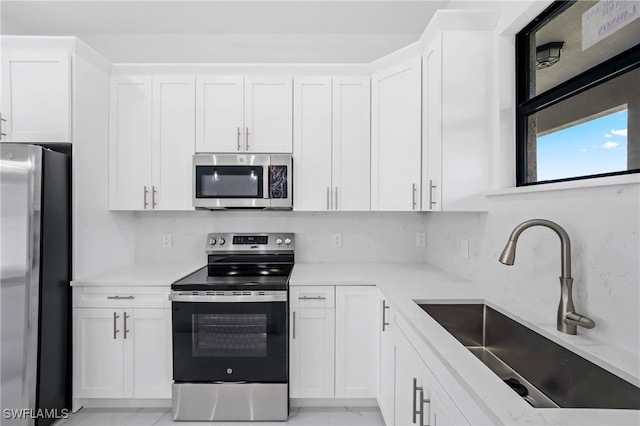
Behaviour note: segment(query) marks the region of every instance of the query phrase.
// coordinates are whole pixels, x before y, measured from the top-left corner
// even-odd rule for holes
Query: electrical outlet
[[[467,240],[461,240],[460,243],[460,256],[464,259],[469,259],[469,241]]]
[[[416,247],[425,247],[426,245],[426,233],[422,232],[423,233],[416,233]]]
[[[162,234],[162,247],[165,248],[171,248],[172,244],[172,235],[170,234]]]
[[[335,233],[333,234],[332,235],[332,243],[333,247],[342,247],[342,234],[340,233]]]

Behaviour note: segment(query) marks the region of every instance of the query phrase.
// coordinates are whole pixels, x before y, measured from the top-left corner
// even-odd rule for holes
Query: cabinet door
[[[172,380],[171,309],[137,309],[127,311],[131,317],[132,323],[125,344],[131,352],[131,375],[126,376],[132,380],[130,384],[132,398],[170,398]]]
[[[370,211],[370,185],[371,177],[370,168],[371,164],[370,149],[370,77],[337,77],[333,79],[333,131],[332,158],[333,210],[348,211]]]
[[[376,357],[371,355],[376,353],[376,324],[376,307],[377,293],[374,286],[336,286],[336,301],[335,396],[339,398],[374,398],[376,394]]]
[[[301,77],[295,79],[294,102],[294,183],[294,210],[299,211],[322,211],[331,209],[331,92],[331,77]]]
[[[74,309],[73,380],[74,398],[122,398],[124,386],[123,377],[124,356],[123,351],[123,311],[119,309]]]
[[[421,140],[421,58],[417,57],[393,67],[375,74],[372,79],[372,192],[371,196],[372,210],[409,211],[418,210],[420,206]]]
[[[65,52],[9,52],[3,53],[2,74],[2,118],[7,121],[2,123],[1,131],[7,134],[0,139],[4,142],[31,142],[35,143],[58,142],[71,142],[71,66],[69,54]]]
[[[152,178],[151,163],[152,141],[152,102],[151,77],[112,77],[111,84],[110,115],[109,178],[109,209],[114,210],[142,210],[151,208],[151,184]]]
[[[192,195],[192,157],[194,153],[195,135],[195,85],[193,76],[163,76],[153,78],[153,163],[152,208],[162,210],[193,210]]]
[[[424,113],[423,118],[424,122],[423,131],[423,175],[425,179],[423,183],[423,211],[442,211],[442,205],[442,100],[442,37],[439,33],[429,45],[423,57],[423,84],[424,90],[423,103]],[[456,173],[463,173],[459,168]]]
[[[396,426],[418,425],[426,425],[429,418],[429,411],[430,407],[428,403],[423,403],[422,399],[429,399],[429,388],[424,385],[423,374],[424,364],[415,350],[401,332],[397,332],[395,336],[396,344],[396,356],[395,375],[396,379],[395,402],[395,422]],[[422,419],[424,421],[420,424],[420,418],[419,411],[424,410]]]
[[[293,115],[292,78],[288,76],[265,76],[263,77],[245,77],[245,127],[244,132],[245,140],[245,150],[249,152],[272,153],[292,153],[292,121]]]
[[[198,76],[196,80],[196,152],[236,152],[243,151],[244,119],[244,78],[237,76]]]
[[[499,121],[494,112],[499,110],[494,88],[495,75],[494,42],[493,31],[444,31],[442,37],[442,210],[477,210],[478,204],[472,200],[490,188],[490,154],[494,131],[494,124]]]
[[[392,309],[381,293],[378,293],[378,304],[377,302],[378,316],[379,350],[378,392],[377,397],[381,411],[385,420],[388,425],[394,424],[395,390],[395,344],[394,340],[395,324],[392,319],[393,313]]]
[[[299,309],[291,308],[291,370],[290,398],[328,398],[334,396],[334,339],[335,309]]]

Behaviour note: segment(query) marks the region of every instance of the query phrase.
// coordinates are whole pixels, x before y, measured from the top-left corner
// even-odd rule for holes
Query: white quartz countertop
[[[386,299],[420,340],[411,342],[419,353],[421,349],[433,352],[440,360],[447,371],[486,414],[498,424],[619,425],[640,424],[640,410],[571,409],[534,409],[507,387],[469,351],[418,306],[415,302],[469,302],[484,303],[552,340],[638,386],[640,382],[640,358],[636,355],[596,341],[583,334],[575,336],[563,335],[555,330],[555,318],[540,318],[516,306],[503,304],[490,298],[474,283],[432,265],[421,263],[296,263],[289,283],[294,286],[325,285],[376,285],[384,294]],[[133,264],[100,274],[74,280],[72,286],[167,286],[200,268],[204,264]]]
[[[569,336],[555,331],[555,318],[536,318],[515,306],[509,305],[507,310],[499,301],[489,299],[476,284],[429,264],[417,263],[296,263],[290,282],[294,286],[317,285],[376,285],[383,293],[390,304],[406,321],[421,341],[412,343],[419,353],[421,347],[434,352],[448,371],[486,414],[497,423],[509,424],[620,425],[627,424],[640,425],[640,411],[633,410],[579,409],[535,409],[519,397],[441,326],[421,309],[415,302],[470,302],[485,303],[548,338],[627,380],[638,386],[640,382],[640,359],[637,355],[597,342],[585,335]]]
[[[137,286],[169,286],[174,282],[186,276],[205,265],[200,263],[170,264],[154,264],[136,263],[99,274],[83,278],[79,278],[71,282],[71,286],[124,286],[128,285]]]

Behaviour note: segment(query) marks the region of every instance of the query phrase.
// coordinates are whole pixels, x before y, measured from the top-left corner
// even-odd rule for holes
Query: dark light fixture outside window
[[[564,45],[564,42],[550,42],[536,48],[536,70],[540,70],[551,66],[558,62],[560,59],[562,49]]]

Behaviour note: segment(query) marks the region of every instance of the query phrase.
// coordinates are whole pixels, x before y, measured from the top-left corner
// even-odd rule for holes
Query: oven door
[[[180,295],[172,293],[173,361],[174,382],[250,382],[285,383],[288,379],[288,333],[286,291],[279,291],[277,296],[238,296],[236,292],[214,292],[218,294],[226,293],[228,295],[192,295]],[[277,301],[270,301],[266,299],[281,299]]]

